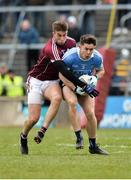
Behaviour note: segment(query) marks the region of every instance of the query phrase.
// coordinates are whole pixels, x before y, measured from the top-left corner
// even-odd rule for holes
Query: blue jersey
[[[76,77],[80,77],[80,76],[85,74],[92,75],[93,75],[94,71],[101,70],[103,67],[103,59],[101,54],[96,50],[94,50],[90,58],[86,60],[83,60],[80,56],[80,51],[79,47],[74,47],[76,48],[73,48],[69,50],[64,54],[63,59],[63,60],[68,67],[74,74]]]

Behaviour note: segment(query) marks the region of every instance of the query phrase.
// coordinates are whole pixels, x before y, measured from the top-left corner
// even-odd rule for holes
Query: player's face
[[[80,45],[80,56],[82,59],[86,59],[85,60],[90,58],[92,54],[94,49],[95,47],[97,47],[92,44],[88,44],[84,43],[86,44]]]
[[[60,31],[55,31],[54,33],[53,31],[53,35],[55,42],[59,45],[63,45],[65,42],[67,38],[67,30],[66,32]]]

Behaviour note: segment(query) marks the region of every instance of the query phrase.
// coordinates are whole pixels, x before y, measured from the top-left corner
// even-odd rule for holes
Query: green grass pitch
[[[22,156],[19,151],[19,134],[22,128],[6,127],[0,127],[0,178],[3,179],[127,179],[131,178],[131,129],[98,129],[97,134],[97,140],[105,150],[109,151],[110,155],[109,156],[97,155],[93,155],[89,154],[88,149],[88,139],[85,131],[83,129],[84,139],[84,150],[76,150],[74,145],[75,143],[75,137],[73,131],[69,128],[50,128],[47,133],[42,143],[38,145],[32,140],[37,131],[36,127],[30,132],[29,139],[29,155]]]

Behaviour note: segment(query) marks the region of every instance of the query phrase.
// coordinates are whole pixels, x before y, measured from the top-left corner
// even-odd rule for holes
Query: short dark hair
[[[65,22],[60,21],[56,21],[52,24],[52,28],[53,32],[56,31],[64,31],[62,32],[68,31],[68,24]]]
[[[87,44],[94,44],[92,45],[96,46],[96,37],[90,34],[84,34],[86,35],[82,35],[80,38],[80,44],[82,44],[82,45],[86,43]]]

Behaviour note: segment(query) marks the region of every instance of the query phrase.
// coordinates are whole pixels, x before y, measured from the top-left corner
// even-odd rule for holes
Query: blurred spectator
[[[130,10],[124,9],[122,10],[118,10],[117,13],[117,25],[115,26],[117,26],[114,31],[114,35],[120,35],[121,33],[126,34],[128,33],[128,29],[131,28],[130,23],[131,25],[131,20],[130,19],[125,22],[125,27],[121,27],[121,26],[120,22],[122,17],[128,13],[131,12]],[[118,4],[121,4],[126,5],[131,4],[131,0],[118,0]]]
[[[30,44],[39,43],[39,35],[37,30],[32,26],[31,25],[29,21],[27,20],[23,20],[21,24],[21,29],[19,34],[18,37],[20,43],[24,43],[28,45]],[[38,60],[39,50],[37,49],[27,49],[26,58],[26,60],[28,71],[31,69],[34,64],[36,64],[37,58]]]
[[[67,22],[69,26],[68,31],[68,36],[75,39],[77,43],[78,42],[79,42],[81,34],[80,30],[77,25],[77,20],[75,16],[70,16],[67,18]]]
[[[7,12],[2,13],[1,11],[0,16],[0,37],[3,37],[8,30],[8,19],[10,14],[11,13]],[[5,6],[5,7],[10,5],[11,4],[11,0],[0,0],[0,7]]]
[[[27,6],[28,5],[27,0],[9,0],[11,1],[10,4],[12,6]],[[14,32],[16,28],[17,22],[18,24],[19,17],[21,12],[14,12],[13,15],[13,23],[12,24],[13,28],[12,26],[13,32]],[[27,14],[26,13],[24,19],[27,18]]]
[[[90,11],[82,10],[80,13],[80,23],[81,33],[84,34],[91,34],[95,35],[95,11]],[[97,0],[77,0],[77,3],[83,5],[92,5],[96,4]]]
[[[59,11],[57,12],[59,16],[59,20],[62,21],[67,21],[68,16],[70,15],[70,11],[64,10],[66,11]],[[74,0],[52,0],[54,5],[72,5],[73,1]]]
[[[0,37],[3,37],[3,32],[2,28],[4,20],[4,14],[2,13],[0,13],[0,28],[1,26],[0,31]],[[4,0],[0,0],[0,6],[1,8],[4,4]]]
[[[7,76],[8,68],[6,64],[5,63],[1,63],[0,66],[0,96],[5,96],[6,94],[6,89],[5,86],[6,88],[5,83]]]
[[[130,80],[130,72],[131,68],[130,61],[130,53],[128,49],[123,48],[121,51],[121,53],[120,58],[115,66],[112,78],[112,85],[110,89],[110,95],[124,95],[126,93],[127,87],[127,81],[129,84]]]
[[[109,91],[109,95],[114,96],[120,96],[125,94],[126,88],[126,78],[121,76],[119,76],[118,77],[117,72],[115,68],[112,76],[112,81],[111,86]]]
[[[5,82],[6,92],[6,96],[11,97],[16,97],[23,96],[25,93],[24,89],[24,85],[23,78],[21,76],[17,76],[14,72],[13,70],[9,70],[6,77]]]
[[[40,34],[40,36],[46,36],[47,33],[46,32],[47,26],[46,21],[47,23],[45,15],[45,11],[39,11],[41,12],[36,11],[38,12],[31,12],[31,21],[33,26],[37,28]],[[45,1],[41,0],[27,0],[29,6],[45,6],[48,1],[49,0],[43,0]]]
[[[116,61],[118,61],[117,64],[115,68],[116,68],[116,75],[123,77],[125,77],[125,79],[128,75],[129,77],[130,71],[131,68],[129,67],[131,66],[130,63],[130,51],[128,49],[124,48],[122,49],[121,50],[120,59]]]

